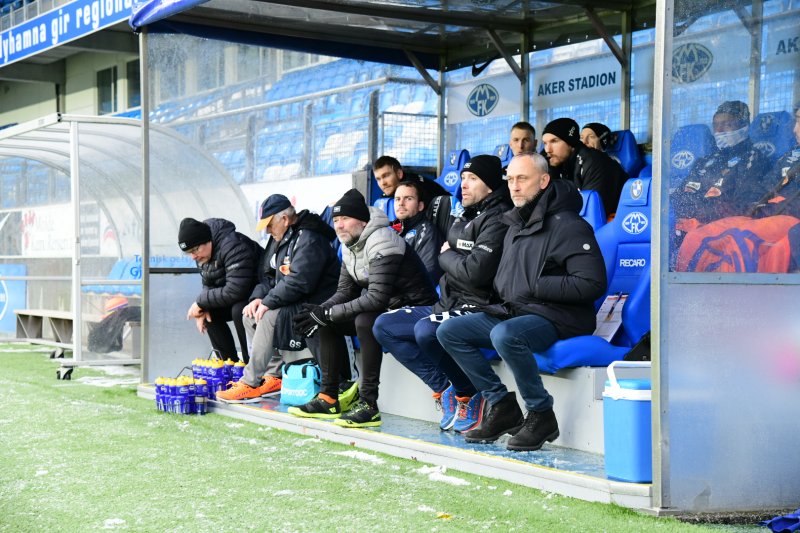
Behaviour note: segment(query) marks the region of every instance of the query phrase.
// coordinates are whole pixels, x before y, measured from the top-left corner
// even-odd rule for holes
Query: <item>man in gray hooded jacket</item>
[[[323,377],[320,394],[305,405],[289,408],[289,413],[302,417],[336,419],[335,424],[347,427],[365,427],[382,425],[377,403],[380,369],[383,351],[372,331],[376,318],[385,311],[406,306],[431,305],[438,299],[433,283],[424,265],[416,253],[388,224],[388,218],[380,209],[367,207],[363,195],[355,189],[351,189],[333,206],[332,215],[337,236],[343,245],[342,265],[336,294],[320,305],[304,304],[306,311],[297,315],[294,320],[296,329],[309,337],[319,330],[321,346],[319,356]],[[344,335],[357,335],[360,343],[360,354],[358,365],[360,372],[359,401],[345,414],[338,398],[339,382],[349,363]]]

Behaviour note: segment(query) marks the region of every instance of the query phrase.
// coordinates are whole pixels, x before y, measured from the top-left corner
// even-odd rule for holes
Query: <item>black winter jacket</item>
[[[439,256],[439,263],[444,272],[440,282],[441,300],[435,304],[433,311],[437,313],[463,307],[481,306],[492,302],[492,284],[503,250],[503,239],[507,230],[507,223],[503,219],[503,213],[512,206],[506,189],[492,192],[487,198],[477,204],[465,208],[462,216],[456,219],[451,227],[447,239],[451,248]]]
[[[249,299],[261,299],[263,305],[271,309],[279,309],[274,338],[274,346],[279,349],[298,350],[305,348],[305,337],[294,333],[292,329],[292,319],[301,308],[302,303],[318,304],[329,298],[336,290],[340,264],[336,253],[331,244],[336,235],[332,227],[323,221],[317,214],[305,210],[298,213],[298,220],[289,228],[279,242],[270,239],[259,269],[259,281]]]
[[[203,221],[211,228],[212,240],[212,255],[209,261],[202,265],[198,264],[203,284],[203,289],[195,301],[201,309],[230,307],[235,303],[247,300],[257,282],[256,267],[264,251],[259,244],[248,237],[236,231],[233,223],[224,219],[213,218]]]
[[[388,219],[383,211],[370,206],[370,220],[357,242],[342,248],[343,259],[336,293],[321,305],[330,311],[330,318],[334,323],[345,322],[364,312],[381,312],[406,306],[432,305],[437,297],[433,283],[418,256],[388,223]]]
[[[580,190],[597,190],[602,200],[606,214],[609,215],[616,212],[623,186],[628,177],[622,166],[606,154],[590,147],[580,144],[573,152],[569,159],[557,167],[550,167],[549,172],[551,178],[560,178],[570,181]]]
[[[442,273],[438,260],[442,244],[444,240],[436,225],[426,217],[425,212],[421,212],[416,215],[403,221],[399,221],[399,233],[417,254],[422,261],[432,280],[438,280]]]
[[[574,185],[566,180],[552,180],[535,203],[531,213],[530,205],[512,209],[503,216],[509,225],[504,244],[503,254],[494,283],[495,290],[503,302],[503,307],[510,316],[536,314],[553,322],[560,338],[591,334],[596,328],[594,302],[605,293],[607,286],[605,264],[591,226],[578,215],[583,200]],[[521,214],[530,213],[526,220]]]

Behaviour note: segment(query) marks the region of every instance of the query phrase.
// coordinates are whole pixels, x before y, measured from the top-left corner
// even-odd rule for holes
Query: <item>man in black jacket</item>
[[[335,419],[335,424],[347,427],[365,427],[382,425],[377,403],[381,361],[383,352],[372,331],[376,318],[385,311],[406,306],[431,305],[436,299],[436,293],[432,282],[418,256],[388,224],[388,219],[380,209],[367,207],[363,196],[355,189],[350,189],[332,208],[335,232],[343,245],[342,263],[337,292],[321,305],[305,305],[307,311],[295,317],[296,329],[309,337],[319,329],[321,347],[319,358],[323,376],[320,394],[304,406],[292,407],[288,411],[296,416]],[[339,382],[348,364],[348,356],[344,340],[344,335],[357,335],[360,343],[360,357],[357,363],[360,371],[359,401],[344,414],[338,398]]]
[[[461,369],[439,343],[436,337],[436,329],[447,319],[465,314],[476,308],[491,303],[492,284],[502,252],[502,245],[507,226],[501,219],[504,212],[511,207],[500,159],[492,155],[478,155],[467,162],[462,171],[462,186],[464,197],[464,214],[455,220],[438,260],[444,271],[440,282],[441,300],[432,306],[407,307],[380,315],[372,331],[383,347],[431,388],[437,407],[443,412],[439,427],[443,430],[467,431],[475,425],[483,404],[483,398]]]
[[[252,345],[250,360],[245,368],[243,377],[230,390],[217,392],[217,398],[230,403],[240,403],[278,392],[281,387],[281,368],[283,364],[314,357],[307,346],[305,337],[292,333],[292,318],[299,312],[301,303],[319,304],[335,293],[340,265],[331,243],[335,237],[335,231],[317,215],[306,210],[297,213],[286,196],[274,193],[262,203],[257,231],[267,230],[271,236],[259,269],[259,281],[250,297],[250,302],[244,309],[244,324]]]
[[[508,184],[515,208],[504,215],[509,227],[504,240],[503,253],[493,286],[502,303],[487,306],[480,312],[448,320],[438,328],[437,337],[444,347],[455,359],[486,399],[480,425],[465,434],[466,442],[491,443],[505,433],[514,434],[507,444],[509,450],[535,450],[559,436],[558,426],[552,407],[554,401],[544,388],[533,353],[542,352],[558,340],[594,332],[595,326],[594,301],[604,294],[607,285],[604,261],[590,225],[578,215],[583,202],[575,186],[566,180],[551,180],[547,172],[547,162],[538,154],[526,154],[513,158],[507,169]],[[494,347],[511,371],[528,411],[527,419],[523,416],[514,393],[508,391],[479,349]]]
[[[178,237],[180,249],[196,261],[202,279],[203,289],[187,312],[187,319],[194,319],[199,332],[208,334],[212,346],[223,359],[239,360],[234,340],[227,322],[233,320],[244,361],[248,361],[247,339],[242,321],[242,312],[257,281],[256,267],[264,250],[255,241],[236,231],[233,223],[227,220],[214,218],[201,222],[191,218],[181,220]]]
[[[401,181],[394,192],[394,209],[398,219],[392,226],[414,250],[421,259],[433,281],[437,281],[442,274],[438,261],[439,252],[443,239],[436,225],[428,219],[425,212],[426,202],[421,184],[417,181]]]
[[[547,123],[542,138],[545,152],[549,162],[549,173],[552,179],[562,178],[570,181],[580,190],[597,190],[602,200],[607,215],[615,214],[623,186],[628,177],[620,165],[604,153],[586,146],[581,142],[579,125],[573,120],[568,118],[560,118]]]

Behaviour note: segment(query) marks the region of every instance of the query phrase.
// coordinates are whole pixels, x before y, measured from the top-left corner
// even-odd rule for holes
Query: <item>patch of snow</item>
[[[471,483],[461,478],[445,475],[446,467],[439,465],[441,466],[424,466],[415,471],[421,474],[427,475],[429,480],[434,481],[438,481],[459,486],[467,486]]]
[[[226,423],[225,426],[230,429],[236,429],[244,427],[244,424],[242,423]]]
[[[126,385],[134,385],[139,383],[139,378],[119,379],[114,379],[103,377],[92,377],[86,376],[73,381],[75,381],[84,384],[98,387],[107,388]]]
[[[305,445],[310,443],[319,442],[319,439],[315,438],[307,438],[309,439],[304,439],[296,441],[293,444],[294,446],[301,447]]]
[[[421,512],[436,512],[435,509],[425,505],[421,505],[417,507],[417,510]]]
[[[362,452],[358,451],[344,451],[342,452],[335,452],[334,455],[339,455],[353,458],[359,460],[369,462],[378,465],[386,463],[384,460],[376,456]]]
[[[295,491],[287,489],[282,489],[284,490],[279,490],[273,493],[273,496],[290,496],[295,494]]]
[[[111,518],[104,521],[103,529],[114,529],[125,525],[126,524],[125,520],[117,518]]]
[[[490,486],[486,487],[490,490],[497,490],[497,486],[495,486],[490,485]]]
[[[505,490],[503,494],[505,496],[510,496],[514,493],[510,490]]]
[[[38,470],[37,470],[35,474],[36,477],[43,476],[47,474],[48,474],[48,470],[42,469]]]

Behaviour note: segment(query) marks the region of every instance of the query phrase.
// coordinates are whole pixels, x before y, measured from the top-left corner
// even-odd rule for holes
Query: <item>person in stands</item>
[[[584,145],[580,140],[578,123],[569,118],[560,118],[547,123],[542,138],[549,165],[548,172],[552,179],[565,179],[572,182],[579,190],[597,190],[601,198],[606,214],[610,216],[615,213],[624,183],[628,177],[624,170],[607,155]]]
[[[247,338],[242,320],[242,312],[257,281],[256,267],[264,250],[255,241],[236,231],[235,225],[226,219],[212,218],[201,222],[191,218],[185,218],[180,223],[178,239],[180,249],[195,261],[202,277],[202,290],[187,312],[187,319],[194,319],[199,333],[207,333],[213,349],[224,359],[239,360],[235,343],[227,322],[233,321],[244,361],[249,361]]]
[[[287,197],[281,194],[273,194],[262,202],[257,232],[265,230],[271,235],[258,270],[259,280],[250,297],[249,303],[243,310],[243,321],[251,344],[250,359],[244,370],[244,375],[230,390],[217,392],[217,399],[231,403],[241,403],[279,392],[281,388],[281,369],[284,364],[314,357],[306,343],[305,337],[292,333],[292,319],[301,309],[301,303],[319,304],[335,293],[340,265],[336,253],[331,244],[336,237],[333,228],[322,220],[317,214],[304,210],[298,213]]]
[[[389,221],[380,209],[367,207],[363,195],[355,189],[350,189],[333,207],[334,229],[343,246],[342,262],[337,291],[332,297],[319,305],[305,304],[305,311],[295,316],[295,329],[308,337],[318,332],[320,344],[319,360],[322,372],[321,393],[303,406],[289,408],[288,413],[302,417],[334,419],[335,424],[347,427],[362,427],[379,426],[382,422],[377,402],[380,373],[383,350],[373,334],[373,325],[378,316],[388,310],[407,306],[430,305],[437,299],[434,286],[420,258],[398,233],[388,226]],[[348,364],[348,355],[344,339],[345,335],[357,335],[360,343],[358,399],[348,411],[339,400],[339,384]],[[348,399],[355,398],[355,394],[346,394]]]

